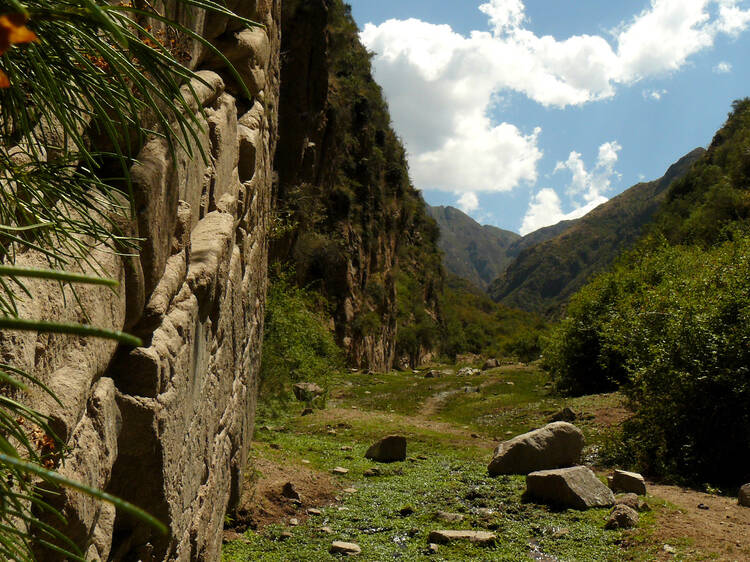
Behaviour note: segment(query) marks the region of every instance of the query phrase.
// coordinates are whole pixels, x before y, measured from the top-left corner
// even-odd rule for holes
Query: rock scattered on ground
[[[350,543],[339,541],[334,541],[330,547],[329,552],[333,554],[356,555],[360,554],[361,550],[360,546],[354,543]]]
[[[323,534],[333,534],[333,531],[331,527],[326,526],[318,528],[318,532],[319,532]]]
[[[488,471],[491,476],[503,474],[526,474],[536,471],[562,467],[569,467],[577,464],[580,459],[585,440],[582,432],[575,426],[566,422],[554,422],[544,427],[515,437],[499,444],[488,467]]]
[[[605,528],[610,530],[625,529],[630,529],[637,526],[639,519],[637,511],[626,505],[621,504],[615,506],[611,511],[606,524]]]
[[[566,407],[549,418],[549,421],[552,422],[562,421],[567,422],[572,422],[576,420],[577,416],[575,412],[569,407]]]
[[[601,482],[591,470],[582,466],[568,468],[539,471],[528,474],[526,480],[527,487],[526,494],[529,498],[548,504],[582,510],[594,507],[608,507],[615,504],[615,499],[611,490]]]
[[[650,506],[641,498],[637,494],[633,493],[627,493],[625,494],[621,494],[616,496],[616,505],[625,505],[639,512],[650,511]]]
[[[619,492],[634,493],[638,495],[646,495],[647,492],[646,487],[645,480],[641,474],[620,470],[615,470],[612,476],[610,488],[614,491]]]
[[[452,513],[443,511],[438,511],[435,516],[436,519],[445,522],[460,522],[464,520],[464,515],[456,513]]]
[[[315,412],[314,411],[313,409],[308,407],[309,408],[306,408],[302,411],[301,416],[306,416],[311,415]]]
[[[341,467],[335,467],[332,471],[333,474],[341,475],[345,475],[348,474],[349,470],[345,468]]]
[[[343,446],[339,449],[342,451],[352,451],[353,448],[350,446]]]
[[[278,538],[281,542],[287,540],[293,536],[293,534],[289,531],[283,531],[279,533]]]
[[[381,472],[378,468],[374,467],[368,469],[364,471],[363,476],[367,477],[371,477],[380,476]]]
[[[322,515],[322,511],[316,508],[311,508],[307,509],[307,514],[313,516],[318,516]]]
[[[428,543],[446,544],[455,541],[468,541],[482,546],[494,544],[496,540],[496,534],[485,531],[461,530],[436,530],[429,533]]]
[[[403,517],[409,516],[413,514],[415,510],[414,509],[411,505],[408,505],[403,507],[399,510],[399,514]]]
[[[290,526],[298,526],[299,524],[299,520],[296,518],[290,518],[289,523]]]
[[[353,494],[358,492],[358,489],[351,487],[343,489],[343,492],[349,494]]]
[[[407,445],[405,437],[397,435],[391,435],[381,439],[372,445],[370,447],[365,454],[365,457],[377,462],[389,462],[404,461],[406,458],[406,449]]]
[[[430,543],[427,549],[429,554],[437,554],[439,550],[439,545],[434,543]]]
[[[498,360],[493,358],[490,358],[485,361],[482,367],[483,371],[499,367],[500,365]]]
[[[750,507],[750,483],[742,486],[740,489],[738,496],[738,502],[740,506]]]
[[[471,367],[464,367],[458,370],[458,376],[474,376],[479,374],[482,372],[478,369],[473,368]]]
[[[321,387],[314,383],[304,382],[300,383],[296,383],[293,387],[294,394],[298,401],[305,402],[309,402],[324,392]]]

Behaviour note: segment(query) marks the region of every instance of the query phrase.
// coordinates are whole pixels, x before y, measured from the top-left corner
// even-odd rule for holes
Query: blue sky
[[[582,214],[637,182],[659,178],[670,164],[697,146],[706,146],[725,119],[732,100],[750,95],[750,0],[575,0],[350,0],[365,45],[375,53],[373,68],[390,104],[394,127],[407,146],[413,180],[430,204],[459,206],[480,222],[523,233]]]

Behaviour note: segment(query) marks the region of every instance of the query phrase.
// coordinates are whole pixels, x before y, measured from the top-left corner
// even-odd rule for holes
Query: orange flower
[[[26,16],[22,14],[5,14],[0,16],[0,56],[4,54],[12,45],[33,42],[38,40],[37,35],[31,30],[27,28],[25,24],[27,20]],[[10,84],[8,76],[0,69],[0,88],[8,88]]]

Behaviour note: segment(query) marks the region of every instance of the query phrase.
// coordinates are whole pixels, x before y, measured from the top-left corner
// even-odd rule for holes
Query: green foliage
[[[342,368],[342,355],[323,319],[321,298],[315,293],[298,287],[290,274],[280,274],[270,282],[267,299],[259,394],[264,402],[286,400],[290,395],[291,385],[297,382],[315,382],[323,384],[332,373]]]
[[[484,293],[458,277],[449,276],[440,302],[443,321],[441,328],[441,352],[448,357],[453,358],[460,354],[471,353],[495,357],[506,357],[525,362],[529,362],[538,358],[541,352],[541,340],[546,332],[546,326],[543,320],[534,314],[510,308],[494,302]]]
[[[677,475],[695,483],[739,484],[745,481],[750,439],[750,251],[748,191],[750,184],[750,100],[737,101],[726,125],[718,132],[708,153],[669,190],[668,201],[648,235],[610,271],[594,280],[571,301],[567,316],[555,330],[544,358],[560,389],[572,393],[597,392],[622,386],[637,415],[624,426],[624,449],[639,468],[660,475]]]

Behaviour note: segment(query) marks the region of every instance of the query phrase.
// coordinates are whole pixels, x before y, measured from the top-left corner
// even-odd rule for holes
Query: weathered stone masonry
[[[77,286],[78,297],[94,325],[131,331],[145,339],[143,348],[123,349],[107,341],[55,335],[7,332],[0,334],[0,353],[4,360],[30,372],[54,389],[63,403],[62,408],[38,391],[28,401],[52,417],[54,428],[71,448],[61,473],[106,490],[144,508],[170,525],[171,536],[161,537],[144,524],[119,514],[110,506],[69,491],[54,499],[68,518],[67,532],[86,550],[88,560],[219,560],[224,513],[239,495],[253,423],[256,380],[259,364],[264,312],[273,154],[275,150],[279,83],[280,0],[228,1],[229,8],[264,24],[266,28],[236,29],[224,18],[201,18],[194,23],[236,66],[252,97],[248,100],[219,60],[197,48],[194,61],[205,83],[194,83],[206,115],[201,143],[209,155],[208,166],[198,154],[182,154],[173,166],[165,142],[154,138],[144,146],[132,171],[136,194],[137,222],[129,228],[144,241],[139,258],[122,258],[100,248],[92,253],[108,275],[122,282],[120,291]],[[69,288],[62,290],[53,283],[30,282],[33,298],[21,303],[21,314],[38,319],[79,322],[86,321]],[[32,252],[19,257],[19,265],[45,267],[44,259]],[[40,552],[40,560],[55,560],[47,554]]]

